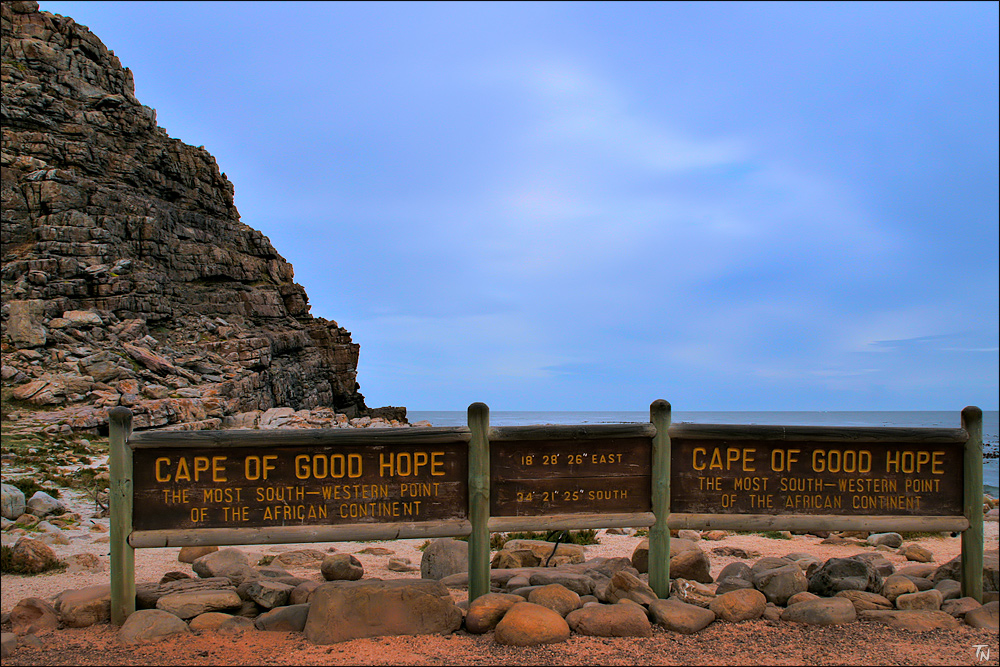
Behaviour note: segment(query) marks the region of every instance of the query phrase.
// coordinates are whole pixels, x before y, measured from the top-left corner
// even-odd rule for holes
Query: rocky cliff
[[[234,188],[208,152],[169,137],[156,122],[156,112],[135,99],[132,75],[92,32],[69,18],[38,11],[37,2],[4,2],[2,6],[2,352],[6,406],[44,406],[68,427],[93,429],[106,425],[106,408],[120,403],[134,409],[137,427],[184,423],[189,428],[249,423],[245,413],[278,407],[301,411],[319,408],[351,418],[372,415],[355,381],[359,347],[338,323],[311,316],[305,290],[293,281],[293,270],[261,233],[242,223],[234,204]],[[383,416],[404,420],[405,409],[380,409]]]

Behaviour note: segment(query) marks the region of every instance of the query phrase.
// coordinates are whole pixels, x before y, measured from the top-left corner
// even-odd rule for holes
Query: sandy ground
[[[656,628],[652,638],[597,638],[574,636],[564,644],[531,648],[512,648],[494,644],[491,633],[480,636],[459,632],[452,636],[391,637],[357,640],[331,646],[313,646],[300,633],[252,632],[235,635],[208,631],[136,647],[121,644],[111,626],[63,630],[38,638],[37,645],[20,647],[3,665],[84,664],[146,665],[345,664],[497,665],[572,664],[628,665],[635,664],[907,664],[997,664],[1000,656],[997,633],[964,627],[957,631],[903,632],[868,623],[822,628],[762,620],[733,624],[718,622],[695,636],[683,636]],[[98,554],[105,568],[103,572],[69,572],[29,577],[3,575],[1,609],[7,613],[22,597],[50,598],[61,591],[109,582],[106,544],[83,537],[55,549],[61,558],[80,551]],[[303,547],[355,554],[365,567],[365,576],[380,578],[420,577],[418,572],[403,574],[386,569],[389,557],[404,558],[419,567],[421,538],[384,542],[241,546],[249,554],[269,555]],[[770,539],[755,535],[731,535],[721,542],[702,541],[700,545],[711,557],[713,577],[736,558],[711,555],[711,549],[723,545],[755,550],[766,556],[781,556],[793,552],[807,552],[821,559],[849,556],[874,549],[855,545],[821,545],[818,537],[796,536],[791,540]],[[177,561],[178,548],[137,550],[136,555],[136,580],[153,581],[172,569],[191,573],[191,566]],[[599,544],[586,546],[586,556],[630,556],[640,537],[601,534]],[[960,553],[960,538],[928,537],[914,541],[930,549],[939,565]],[[998,523],[986,522],[986,548],[998,541]],[[318,569],[292,569],[293,574],[321,580]],[[892,551],[883,554],[899,568],[909,563]],[[977,658],[976,645],[985,645],[990,650],[990,659]],[[376,555],[362,552],[375,546],[390,550],[391,554]],[[456,602],[466,597],[465,591],[453,590]]]

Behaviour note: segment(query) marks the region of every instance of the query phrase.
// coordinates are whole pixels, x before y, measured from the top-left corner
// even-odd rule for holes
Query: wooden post
[[[471,432],[471,439],[469,445],[469,518],[471,525],[468,554],[469,590],[469,603],[490,591],[490,538],[488,528],[490,505],[489,409],[485,403],[477,402],[470,405],[468,409],[468,425]]]
[[[669,595],[670,532],[668,522],[670,510],[670,468],[671,448],[669,430],[671,419],[671,404],[661,399],[653,402],[650,407],[650,420],[657,430],[652,442],[652,481],[651,496],[652,510],[656,518],[649,532],[649,546],[648,559],[649,585],[660,599],[666,599]]]
[[[135,573],[134,550],[128,542],[133,523],[133,462],[131,449],[127,443],[132,427],[132,413],[127,407],[115,407],[109,413],[110,476],[109,499],[111,517],[110,530],[111,622],[116,625],[122,625],[130,614],[135,611]]]
[[[983,468],[982,413],[981,408],[970,406],[962,410],[962,427],[968,432],[968,439],[965,446],[964,469],[964,513],[970,527],[961,534],[961,588],[963,596],[972,597],[982,604],[983,596],[983,566],[984,544],[983,509]]]

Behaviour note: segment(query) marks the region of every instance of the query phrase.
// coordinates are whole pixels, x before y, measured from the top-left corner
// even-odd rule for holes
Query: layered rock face
[[[171,138],[157,125],[155,111],[135,99],[132,74],[88,29],[67,18],[39,11],[36,2],[7,2],[2,5],[2,340],[4,382],[15,387],[16,399],[59,408],[104,407],[123,403],[142,415],[151,401],[186,399],[203,401],[196,411],[146,421],[173,423],[278,407],[331,409],[352,418],[371,414],[355,380],[359,347],[338,323],[311,316],[305,290],[293,281],[293,270],[264,235],[242,223],[233,202],[234,188],[208,152]],[[390,418],[405,419],[405,408],[380,412]]]

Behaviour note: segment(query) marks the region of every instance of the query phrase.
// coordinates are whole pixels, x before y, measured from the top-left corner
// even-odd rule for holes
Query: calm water
[[[960,411],[788,411],[747,412],[735,411],[673,411],[672,422],[723,424],[756,424],[834,426],[897,426],[958,428],[961,420]],[[494,426],[505,426],[539,424],[588,424],[650,421],[648,411],[562,411],[490,411],[490,423]],[[426,420],[435,426],[467,426],[467,413],[463,411],[409,411],[407,417],[410,422]],[[984,453],[997,452],[1000,434],[1000,411],[984,411]],[[996,458],[984,458],[984,484],[991,495],[996,496],[1000,493],[1000,461]]]

